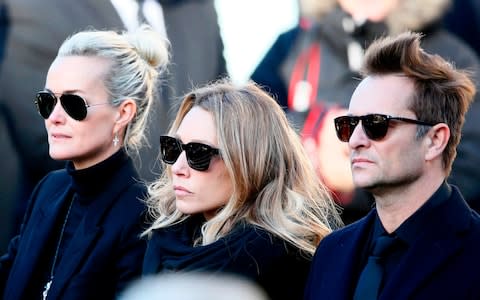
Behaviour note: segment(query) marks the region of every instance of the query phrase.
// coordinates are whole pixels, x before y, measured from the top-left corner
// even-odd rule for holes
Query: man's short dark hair
[[[450,129],[451,135],[443,154],[442,159],[446,173],[449,174],[456,154],[456,149],[461,137],[461,130],[465,119],[465,115],[474,97],[476,90],[468,72],[464,70],[459,70],[440,56],[427,53],[421,48],[420,43],[422,35],[418,33],[405,32],[394,37],[387,37],[377,40],[367,49],[362,70],[362,76],[376,76],[396,74],[408,77],[414,84],[414,91],[408,108],[413,111],[419,120],[432,123],[446,123]],[[419,126],[420,135],[427,132]]]

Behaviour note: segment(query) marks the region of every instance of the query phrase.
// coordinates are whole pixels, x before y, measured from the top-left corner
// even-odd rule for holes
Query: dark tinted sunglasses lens
[[[54,108],[56,104],[56,100],[55,96],[49,93],[45,92],[38,92],[36,96],[36,100],[35,102],[37,106],[37,109],[39,113],[44,119],[48,119]]]
[[[339,117],[335,119],[335,127],[337,136],[341,142],[348,142],[351,136],[356,125],[352,119],[353,118],[346,116],[342,116],[344,117]]]
[[[211,159],[215,152],[213,148],[207,145],[199,143],[190,143],[185,146],[186,154],[188,163],[190,167],[196,170],[200,171],[204,171],[208,169]]]
[[[176,139],[171,137],[165,136],[161,136],[160,139],[160,143],[162,159],[165,163],[169,164],[173,164],[177,160],[180,155],[182,151],[182,150],[179,146]]]
[[[387,117],[382,115],[366,115],[362,121],[362,125],[367,136],[372,140],[379,140],[385,137],[388,131],[389,121]]]
[[[86,118],[87,114],[87,110],[86,103],[83,98],[77,95],[71,94],[65,94],[60,97],[60,100],[63,108],[68,115],[74,119],[78,121],[84,120]]]

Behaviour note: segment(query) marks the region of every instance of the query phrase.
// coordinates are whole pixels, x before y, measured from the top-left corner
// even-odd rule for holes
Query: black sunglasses
[[[362,116],[341,116],[334,119],[336,134],[340,141],[344,142],[348,142],[360,120],[362,121],[362,128],[369,139],[378,141],[384,138],[388,131],[390,120],[400,121],[419,125],[432,126],[436,124],[407,118],[390,116],[381,114],[369,114]]]
[[[174,164],[182,152],[185,151],[188,165],[193,169],[199,171],[206,171],[209,167],[210,162],[213,156],[219,154],[219,149],[210,146],[202,143],[192,142],[187,144],[183,144],[179,139],[168,136],[160,136],[160,143],[162,160],[168,164]]]
[[[59,98],[53,93],[48,90],[37,92],[35,103],[37,107],[38,112],[44,119],[48,119],[55,107],[58,101],[60,101],[61,105],[67,114],[74,119],[78,121],[81,121],[85,119],[87,115],[87,108],[94,106],[107,104],[109,103],[89,104],[82,97],[78,95],[65,93],[60,95]]]

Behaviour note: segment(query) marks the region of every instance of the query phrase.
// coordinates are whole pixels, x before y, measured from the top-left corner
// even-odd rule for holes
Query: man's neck
[[[408,185],[392,189],[380,195],[374,195],[377,211],[382,224],[387,232],[390,233],[394,231],[407,219],[412,215],[431,197],[444,181],[445,177],[439,174],[439,176],[421,177],[416,181]]]

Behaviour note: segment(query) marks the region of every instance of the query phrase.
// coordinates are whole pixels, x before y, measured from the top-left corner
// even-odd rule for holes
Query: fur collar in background
[[[389,29],[389,33],[394,35],[407,30],[419,31],[437,21],[446,13],[451,4],[451,0],[399,0],[399,7],[389,15],[386,20]],[[321,20],[324,16],[335,8],[337,4],[337,0],[299,0],[299,8],[301,16],[314,20]]]

